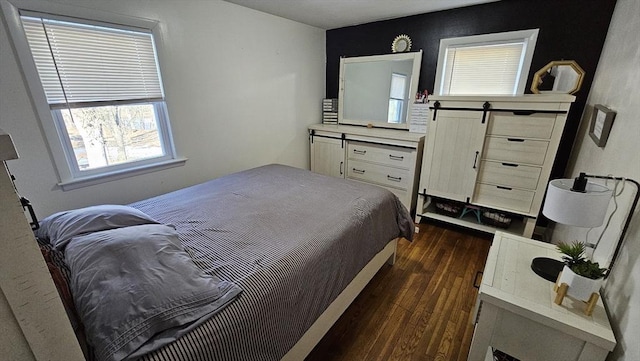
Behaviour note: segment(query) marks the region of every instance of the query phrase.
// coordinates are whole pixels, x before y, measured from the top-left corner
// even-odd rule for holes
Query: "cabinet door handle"
[[[343,175],[343,167],[344,163],[342,160],[340,163],[340,170],[339,168],[340,172],[340,175]]]
[[[402,178],[400,177],[394,177],[390,175],[387,175],[387,179],[390,180],[398,182],[400,182]]]
[[[358,169],[356,168],[352,168],[352,169],[354,173],[363,174],[365,173],[365,170]]]
[[[364,155],[366,154],[366,150],[361,150],[353,149],[353,151],[355,154]]]
[[[530,110],[516,110],[512,112],[512,113],[517,116],[528,116],[536,113],[536,111]]]
[[[397,160],[401,161],[405,158],[402,156],[398,156],[391,154],[389,154],[389,158],[393,160]]]
[[[508,163],[502,162],[504,163],[500,163],[504,166],[513,167],[517,167],[520,165],[512,163]]]
[[[513,189],[509,187],[500,186],[496,186],[498,189],[509,190],[509,191]]]
[[[476,151],[475,153],[475,157],[473,165],[473,169],[476,169],[477,167],[477,161],[479,153],[479,151]]]
[[[524,139],[516,138],[508,138],[506,139],[510,142],[522,142],[526,141]]]

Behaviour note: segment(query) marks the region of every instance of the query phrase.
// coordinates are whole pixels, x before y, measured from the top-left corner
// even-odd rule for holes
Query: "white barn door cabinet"
[[[425,147],[417,203],[416,223],[422,216],[493,233],[496,227],[478,222],[478,216],[472,212],[462,218],[452,217],[436,212],[434,201],[457,201],[477,209],[504,212],[514,218],[514,223],[506,231],[528,237],[532,236],[565,124],[568,111],[575,96],[563,94],[508,96],[433,96],[428,100],[431,110],[428,135]]]

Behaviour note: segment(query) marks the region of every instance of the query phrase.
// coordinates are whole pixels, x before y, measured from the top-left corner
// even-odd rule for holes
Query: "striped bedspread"
[[[269,165],[226,176],[212,181],[132,204],[161,222],[175,225],[183,244],[197,265],[207,273],[237,284],[244,291],[236,301],[180,339],[144,356],[142,360],[280,360],[361,269],[391,240],[397,237],[412,238],[413,223],[408,213],[395,196],[381,188],[351,181],[328,177],[283,165]]]

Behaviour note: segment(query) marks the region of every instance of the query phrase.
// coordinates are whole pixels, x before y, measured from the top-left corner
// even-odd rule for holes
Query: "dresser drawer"
[[[529,213],[531,209],[531,206],[535,193],[534,191],[530,191],[513,188],[478,183],[475,190],[473,202],[485,206],[518,212]]]
[[[388,190],[395,195],[396,195],[403,205],[409,210],[411,209],[411,194],[408,190],[404,190],[386,186],[375,184],[380,187]],[[371,185],[372,183],[367,182],[356,179],[350,178],[351,179],[362,183]]]
[[[406,190],[409,186],[410,182],[410,172],[406,170],[388,167],[355,160],[348,160],[347,167],[347,178],[355,179],[363,181]]]
[[[371,162],[408,169],[411,169],[415,164],[415,155],[413,150],[404,148],[383,145],[364,143],[353,141],[348,141],[348,159],[350,159]]]
[[[546,139],[550,139],[551,135],[553,131],[556,118],[556,114],[544,113],[533,113],[529,115],[516,115],[512,112],[491,112],[487,128],[487,134],[493,135],[534,138]]]
[[[541,171],[540,167],[522,165],[515,163],[502,162],[482,161],[480,167],[478,178],[478,183],[485,183],[510,187],[530,189],[535,190],[537,187]]]
[[[533,140],[520,138],[487,137],[484,149],[484,159],[517,163],[523,163],[537,165],[542,165],[545,159],[547,150],[549,143],[548,141]]]

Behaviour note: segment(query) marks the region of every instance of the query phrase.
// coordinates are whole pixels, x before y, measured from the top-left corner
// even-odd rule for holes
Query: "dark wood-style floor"
[[[441,225],[419,224],[420,232],[411,243],[403,239],[399,242],[396,262],[394,266],[385,265],[356,299],[306,359],[312,361],[343,360],[347,361],[362,360],[466,360],[472,337],[473,329],[469,318],[474,306],[477,292],[473,285],[477,271],[483,270],[491,241],[491,237]]]

